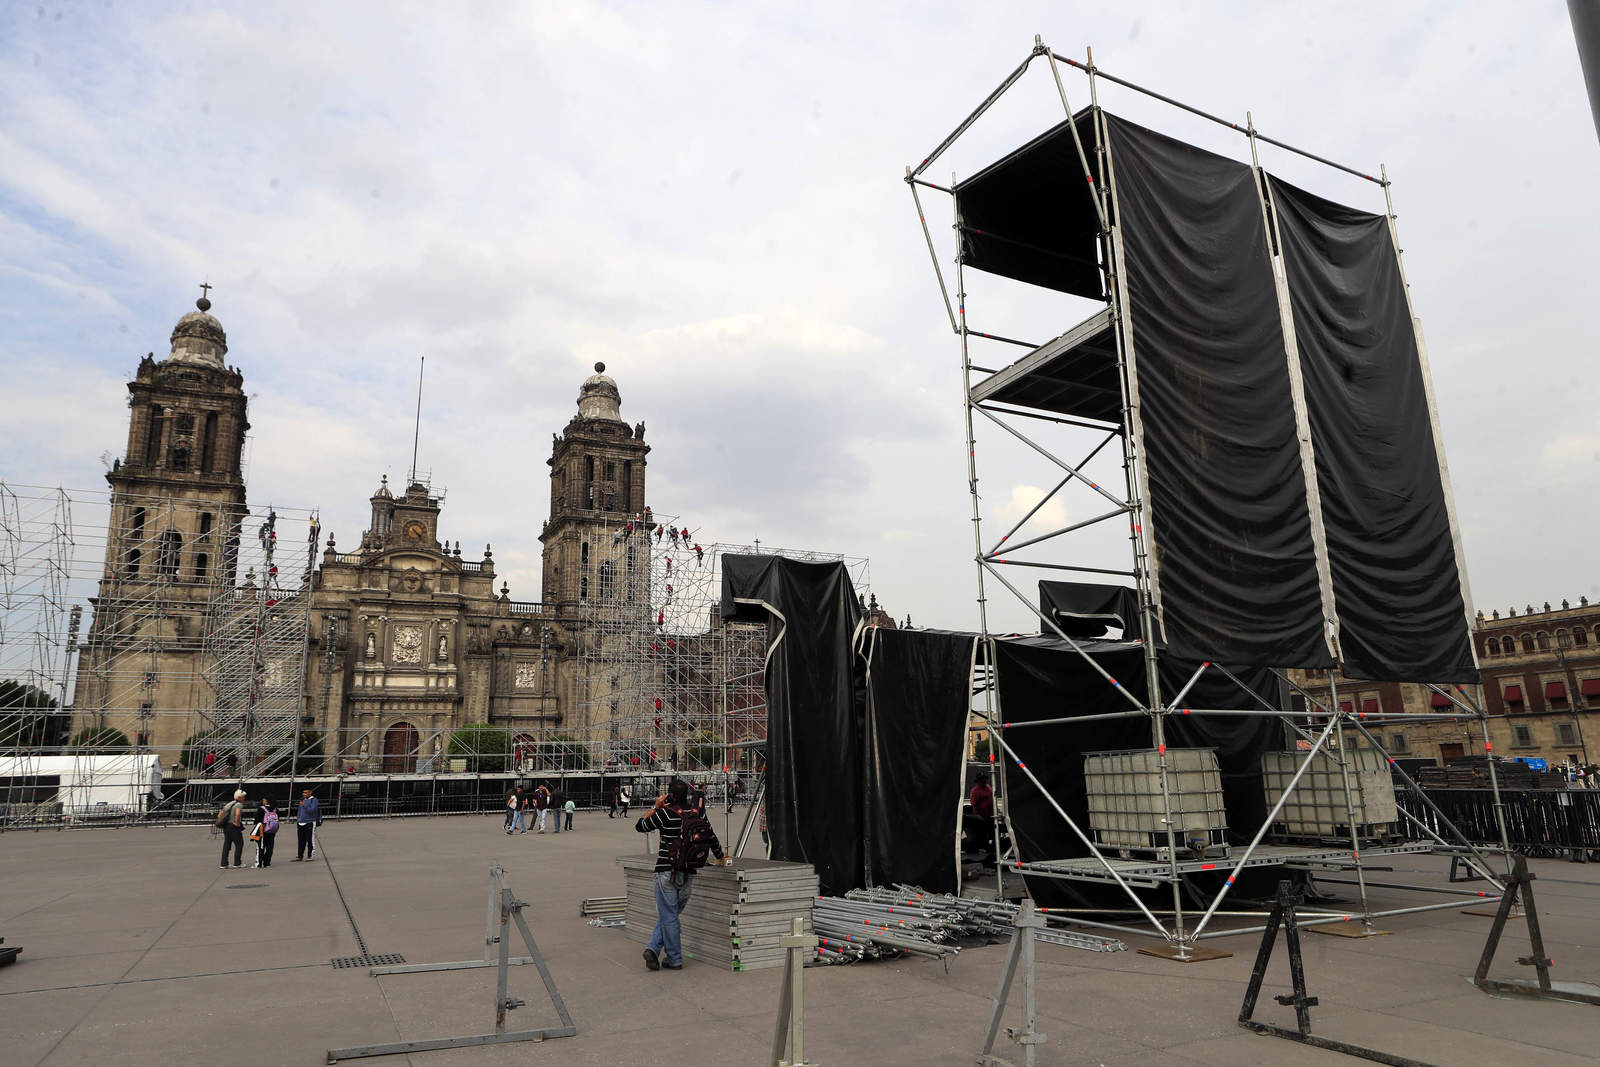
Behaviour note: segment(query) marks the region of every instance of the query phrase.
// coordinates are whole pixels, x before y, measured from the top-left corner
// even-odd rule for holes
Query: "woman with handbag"
[[[232,847],[234,857],[232,865],[236,868],[242,866],[243,839],[242,818],[243,804],[246,794],[244,790],[239,789],[234,792],[234,799],[218,812],[216,826],[223,831],[224,839],[219,867],[228,868],[228,852]]]

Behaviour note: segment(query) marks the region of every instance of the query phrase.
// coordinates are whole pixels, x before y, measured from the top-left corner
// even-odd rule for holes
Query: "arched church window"
[[[202,472],[210,472],[214,471],[216,440],[217,436],[218,418],[214,411],[206,415],[203,428],[200,468]]]
[[[167,530],[161,537],[158,548],[157,569],[159,574],[164,577],[176,577],[178,569],[178,562],[181,552],[182,541],[180,535],[175,530]]]
[[[159,457],[159,452],[163,411],[160,405],[152,405],[148,410],[147,432],[145,446],[145,461],[147,465],[154,465]]]
[[[197,553],[194,559],[194,578],[197,582],[206,580],[208,573],[208,555],[205,553]]]
[[[212,528],[213,522],[213,513],[202,513],[200,517],[199,534],[199,538],[206,538],[209,534]]]
[[[126,554],[126,571],[131,576],[136,576],[140,573],[142,551],[138,544],[143,541],[146,522],[146,509],[142,507],[134,508],[131,518],[128,539],[130,546]]]
[[[1500,652],[1499,640],[1490,638],[1486,643],[1486,654],[1490,656],[1498,656]]]
[[[1537,634],[1537,640],[1538,648],[1542,650],[1548,650],[1551,646],[1548,632],[1540,630]]]
[[[1525,634],[1521,636],[1521,643],[1523,652],[1530,653],[1535,651],[1534,638],[1529,634]]]
[[[1582,647],[1588,646],[1588,637],[1587,632],[1584,626],[1579,625],[1574,628],[1573,635],[1575,645]]]
[[[635,508],[632,496],[632,460],[623,462],[623,483],[621,489],[622,510],[626,513],[631,513]]]
[[[601,563],[599,569],[599,595],[601,599],[606,600],[613,599],[615,595],[614,582],[614,568],[612,562],[608,560]]]

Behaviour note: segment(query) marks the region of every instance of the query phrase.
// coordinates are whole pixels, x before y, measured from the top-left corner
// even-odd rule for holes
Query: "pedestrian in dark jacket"
[[[322,824],[322,819],[319,802],[309,787],[303,790],[296,817],[297,827],[297,855],[295,862],[314,858],[316,843],[316,828]]]
[[[235,791],[233,799],[218,812],[218,824],[224,835],[220,866],[224,868],[228,867],[228,854],[231,847],[233,851],[233,867],[242,866],[243,839],[243,802],[246,797],[245,791],[240,789]]]
[[[681,926],[680,914],[689,900],[694,876],[693,871],[674,871],[672,863],[672,852],[681,835],[685,810],[690,810],[688,783],[676,778],[670,783],[668,793],[661,795],[650,811],[636,822],[636,830],[642,833],[659,832],[657,856],[654,868],[654,884],[658,920],[643,956],[649,971],[682,969]],[[724,864],[729,862],[712,830],[709,843],[712,853]]]
[[[279,829],[280,817],[274,802],[270,799],[264,798],[256,811],[257,823],[257,831],[254,835],[257,840],[257,849],[256,866],[261,868],[270,867],[274,851],[276,835]]]

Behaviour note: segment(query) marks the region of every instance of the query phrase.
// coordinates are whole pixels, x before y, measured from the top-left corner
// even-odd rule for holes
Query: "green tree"
[[[686,742],[683,750],[686,766],[682,770],[720,770],[722,749],[715,734],[709,731],[699,731]]]
[[[449,757],[467,758],[467,770],[483,773],[496,773],[505,771],[510,760],[511,744],[509,733],[505,730],[487,723],[466,724],[451,733],[448,748]]]
[[[57,711],[57,702],[41,689],[15,680],[0,681],[0,747],[23,749],[45,749],[60,747],[67,738],[70,716]]]
[[[92,753],[109,751],[126,751],[131,749],[131,743],[126,734],[112,727],[100,726],[85,729],[74,735],[70,742],[71,751],[79,753]]]

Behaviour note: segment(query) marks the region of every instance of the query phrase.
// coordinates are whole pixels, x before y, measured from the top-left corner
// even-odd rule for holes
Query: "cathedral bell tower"
[[[146,354],[128,387],[130,416],[125,453],[105,475],[112,490],[104,567],[79,668],[77,728],[104,727],[123,732],[134,747],[181,745],[184,736],[155,736],[185,726],[178,712],[193,700],[189,690],[198,672],[205,613],[214,588],[233,581],[240,525],[246,509],[241,460],[249,423],[241,373],[223,362],[228,350],[225,332],[204,295],[171,331],[169,355],[159,361]]]
[[[550,517],[539,538],[543,544],[543,601],[563,619],[574,618],[596,577],[603,535],[608,543],[612,535],[603,533],[607,525],[614,529],[645,509],[646,457],[650,449],[644,442],[644,422],[631,427],[621,419],[619,390],[602,363],[596,363],[595,373],[582,384],[577,402],[578,411],[559,435],[555,435],[550,459],[551,477]]]

